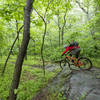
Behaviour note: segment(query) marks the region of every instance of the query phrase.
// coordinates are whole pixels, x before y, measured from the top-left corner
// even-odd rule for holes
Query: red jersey
[[[72,49],[79,48],[79,46],[68,46],[68,48],[67,46],[65,50],[62,54],[62,57],[67,51],[71,51]]]

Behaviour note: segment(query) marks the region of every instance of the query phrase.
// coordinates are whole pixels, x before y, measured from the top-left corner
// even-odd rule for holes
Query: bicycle
[[[68,57],[68,53],[66,54],[65,55],[65,59],[61,60],[60,62],[60,66],[62,69],[66,66],[68,66],[72,71],[71,65],[75,65],[73,66],[80,68],[82,70],[90,70],[92,67],[92,63],[90,59],[86,57],[80,57],[78,58],[70,56],[70,54]]]

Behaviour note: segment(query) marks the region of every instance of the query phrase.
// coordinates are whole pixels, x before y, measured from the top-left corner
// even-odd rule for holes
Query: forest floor
[[[73,70],[71,70],[67,68],[66,70],[66,68],[64,69],[58,73],[56,77],[53,78],[51,82],[49,82],[49,84],[44,88],[40,90],[32,100],[100,100],[100,69],[94,68],[93,68],[89,71]],[[54,65],[49,65],[51,66],[47,66],[47,70],[52,71],[58,67]]]
[[[89,71],[81,71],[77,69],[75,68],[77,67],[71,66],[76,69],[75,70],[71,70],[66,66],[62,71],[59,64],[55,63],[46,62],[45,65],[45,72],[46,74],[44,78],[42,63],[41,60],[35,60],[31,58],[28,58],[30,59],[24,61],[22,71],[21,79],[18,91],[18,100],[100,100],[100,71],[99,62],[100,60],[96,61],[93,64],[95,67],[93,68]],[[12,56],[7,65],[7,68],[5,72],[5,77],[0,77],[0,99],[5,100],[8,95],[11,82],[13,74],[15,62],[16,62],[16,58]],[[2,71],[5,59],[3,57],[0,63],[0,71]],[[6,89],[4,88],[7,87]],[[26,93],[27,91],[27,95]]]

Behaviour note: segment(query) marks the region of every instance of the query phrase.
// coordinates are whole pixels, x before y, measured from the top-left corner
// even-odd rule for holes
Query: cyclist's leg
[[[73,61],[76,65],[77,61],[77,60],[80,54],[80,48],[77,48],[71,51],[72,56],[73,54],[73,58],[72,63]]]
[[[77,52],[75,56],[77,57],[75,58],[78,58],[80,54],[80,52]]]
[[[74,59],[73,58],[75,55],[75,53],[73,49],[70,53],[70,55],[72,58],[73,59],[71,60],[74,64]]]
[[[75,54],[76,58],[78,58],[80,54],[80,48],[78,48],[75,50]]]

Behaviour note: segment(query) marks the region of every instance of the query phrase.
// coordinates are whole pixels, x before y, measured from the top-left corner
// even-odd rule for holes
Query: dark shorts
[[[72,50],[70,54],[73,55],[78,55],[80,53],[81,49],[79,48],[75,48],[77,49]]]

